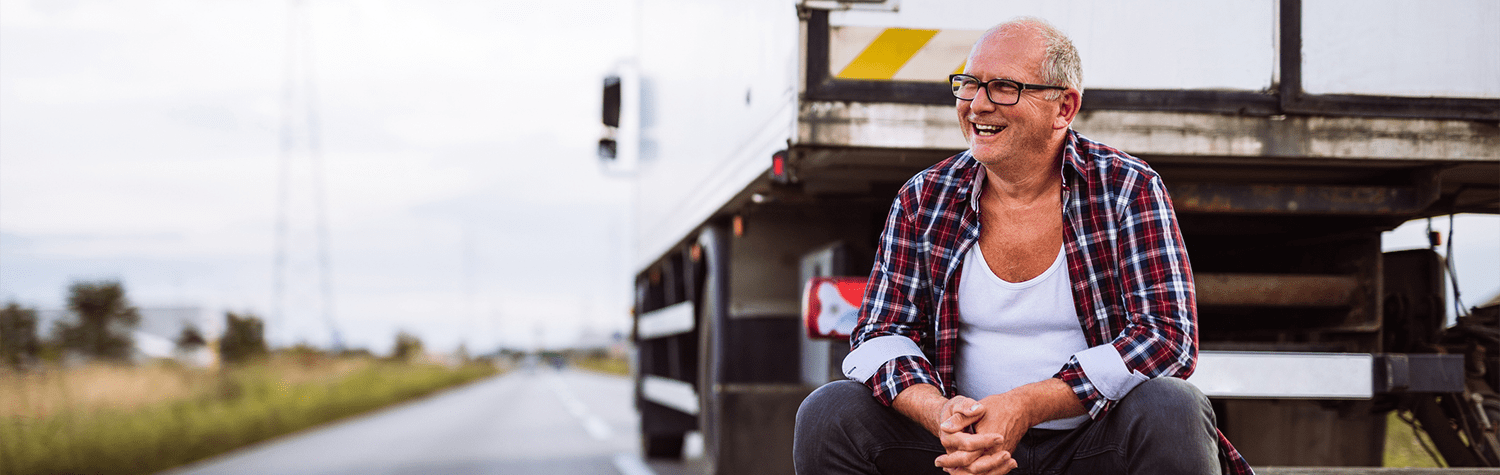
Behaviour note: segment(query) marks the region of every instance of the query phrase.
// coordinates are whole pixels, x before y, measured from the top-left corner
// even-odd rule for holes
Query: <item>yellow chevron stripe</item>
[[[883,32],[835,77],[844,79],[890,80],[921,48],[937,34],[939,30],[930,30],[890,28]]]

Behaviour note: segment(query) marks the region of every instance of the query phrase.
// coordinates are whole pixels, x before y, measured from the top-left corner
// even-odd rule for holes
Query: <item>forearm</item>
[[[940,435],[939,416],[943,406],[948,400],[937,387],[929,384],[918,384],[909,387],[897,394],[891,405],[893,409],[922,426],[934,435]]]
[[[1047,421],[1078,416],[1087,413],[1085,406],[1079,400],[1070,386],[1058,378],[1050,378],[1045,380],[1020,386],[1005,393],[990,396],[981,401],[987,407],[994,407],[1017,411],[1027,428]]]

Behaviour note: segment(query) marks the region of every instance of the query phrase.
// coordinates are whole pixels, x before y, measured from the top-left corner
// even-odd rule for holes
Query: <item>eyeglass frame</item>
[[[1031,84],[1002,78],[998,78],[987,81],[982,81],[978,78],[974,76],[966,74],[949,74],[950,86],[960,77],[973,79],[978,84],[979,88],[984,94],[987,100],[994,104],[1006,106],[1018,104],[1020,100],[1021,93],[1027,90],[1066,90],[1069,88],[1065,86]],[[989,93],[988,85],[995,82],[1008,83],[1017,85],[1016,100],[1009,103],[1001,103],[993,100]],[[960,96],[958,88],[954,86],[953,95],[958,99],[968,101],[972,101],[978,97],[978,93],[972,98],[964,98]]]

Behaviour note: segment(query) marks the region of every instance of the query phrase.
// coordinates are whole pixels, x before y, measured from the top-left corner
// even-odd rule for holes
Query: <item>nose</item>
[[[973,100],[969,101],[971,110],[980,111],[993,111],[999,107],[996,103],[992,102],[989,95],[988,87],[983,87],[975,96]]]

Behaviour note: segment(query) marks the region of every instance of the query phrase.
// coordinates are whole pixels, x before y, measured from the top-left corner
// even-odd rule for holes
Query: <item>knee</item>
[[[858,427],[849,427],[850,422],[858,424],[859,416],[850,412],[857,411],[862,399],[875,403],[868,388],[861,383],[847,380],[831,382],[820,387],[807,396],[796,411],[793,439],[793,458],[799,472],[803,472],[820,463],[819,459],[829,452],[836,452],[853,438],[849,432],[858,431]]]
[[[1206,396],[1192,384],[1178,378],[1162,377],[1143,382],[1127,395],[1114,410],[1122,412],[1120,420],[1128,427],[1132,462],[1157,468],[1159,473],[1215,473],[1218,466],[1218,452],[1213,409]]]
[[[1151,379],[1141,384],[1129,393],[1129,397],[1139,396],[1156,406],[1178,408],[1210,407],[1207,397],[1194,385],[1182,379],[1173,377],[1161,377]]]
[[[1129,393],[1118,408],[1140,413],[1144,421],[1162,423],[1179,427],[1203,426],[1214,427],[1214,415],[1211,404],[1206,396],[1195,386],[1182,379],[1171,377],[1159,377],[1143,382]]]
[[[798,408],[796,419],[796,432],[799,436],[805,431],[814,431],[834,427],[843,418],[841,413],[852,406],[862,397],[867,399],[871,398],[869,389],[861,383],[847,380],[831,382],[820,387],[807,396]]]

